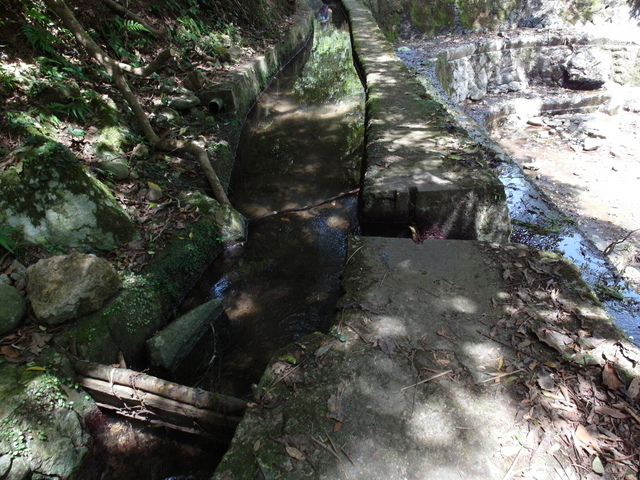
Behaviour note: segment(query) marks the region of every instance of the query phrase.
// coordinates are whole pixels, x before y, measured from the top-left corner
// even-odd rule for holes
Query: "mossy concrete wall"
[[[392,46],[385,38],[368,9],[359,0],[343,0],[351,21],[354,52],[367,90],[365,145],[365,164],[362,182],[361,207],[362,221],[373,226],[392,224],[408,227],[413,224],[427,229],[436,228],[449,238],[508,241],[510,230],[504,187],[487,166],[494,161],[495,153],[476,143],[459,127],[441,103],[431,98],[395,53]]]
[[[637,10],[634,14],[632,2],[621,0],[606,1],[602,0],[568,0],[560,2],[549,0],[363,0],[370,9],[387,37],[391,40],[397,39],[401,33],[424,34],[428,35],[453,31],[471,30],[475,31],[520,28],[568,27],[590,24],[595,21],[609,22],[637,20]]]

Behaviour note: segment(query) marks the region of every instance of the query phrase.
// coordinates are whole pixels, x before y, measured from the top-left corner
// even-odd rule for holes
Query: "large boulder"
[[[0,335],[10,332],[17,327],[24,317],[26,310],[26,301],[17,289],[9,285],[0,283],[0,304],[2,307],[0,310]]]
[[[49,141],[41,137],[30,138],[29,143],[12,153],[17,159],[17,168],[0,172],[0,226],[17,230],[24,241],[34,243],[47,243],[69,247],[112,247],[128,243],[138,235],[133,222],[118,204],[104,185],[89,175],[76,157],[63,145]]]
[[[56,371],[70,377],[71,372],[65,355],[52,355],[39,359],[40,368],[27,368],[23,365],[6,363],[0,364],[0,479],[30,479],[73,478],[89,451],[88,445],[90,440],[83,418],[95,405],[86,393],[66,383],[51,372]]]
[[[85,315],[98,309],[121,288],[121,280],[114,268],[105,260],[90,254],[73,253],[69,255],[57,256],[39,261],[27,269],[27,285],[33,310],[37,318],[51,325],[56,325],[71,319]]]
[[[610,70],[610,62],[606,55],[598,49],[594,48],[590,48],[578,51],[569,57],[565,66],[565,73],[564,77],[565,87],[576,90],[594,90],[602,87],[608,79]]]

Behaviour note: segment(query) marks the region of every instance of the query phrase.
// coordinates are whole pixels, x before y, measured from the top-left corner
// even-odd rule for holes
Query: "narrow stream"
[[[257,382],[274,351],[311,332],[327,330],[339,294],[340,276],[346,253],[346,235],[357,232],[357,196],[353,193],[310,209],[270,215],[274,211],[304,208],[357,189],[364,128],[364,91],[353,64],[348,26],[340,5],[332,5],[332,18],[327,22],[316,22],[313,43],[282,71],[263,94],[248,116],[242,134],[230,186],[230,198],[234,206],[249,219],[249,236],[245,243],[229,249],[214,262],[191,294],[197,304],[212,298],[222,298],[230,327],[229,337],[220,362],[200,379],[198,386],[237,396],[249,395],[251,383]],[[319,1],[311,4],[319,9],[323,3]]]

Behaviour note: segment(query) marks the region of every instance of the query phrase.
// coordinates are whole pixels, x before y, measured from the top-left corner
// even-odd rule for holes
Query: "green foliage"
[[[6,71],[0,64],[0,93],[8,94],[13,92],[18,86],[19,82],[15,75]]]
[[[60,116],[65,117],[80,124],[85,124],[92,111],[91,107],[84,97],[78,97],[70,99],[72,100],[68,103],[61,103],[55,102],[47,104],[47,108],[52,114],[52,118],[57,118]]]
[[[17,245],[15,238],[15,234],[18,229],[14,228],[0,226],[0,247],[5,249],[11,253],[15,255],[16,254],[15,249]]]
[[[37,51],[55,59],[61,59],[55,45],[58,43],[56,37],[49,31],[35,25],[25,24],[21,28],[26,38],[28,44]]]

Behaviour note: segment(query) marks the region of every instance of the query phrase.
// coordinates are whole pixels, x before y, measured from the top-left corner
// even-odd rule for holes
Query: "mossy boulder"
[[[83,248],[112,247],[128,243],[138,235],[133,222],[115,200],[106,187],[90,175],[77,158],[64,146],[41,137],[35,137],[16,152],[18,162],[17,167],[0,173],[0,227],[15,228],[24,241],[31,243],[47,243],[68,247]]]
[[[1,283],[0,284],[0,305],[2,305],[2,309],[0,309],[0,335],[5,334],[17,327],[24,317],[26,310],[26,301],[15,287]]]
[[[95,406],[85,393],[71,386],[69,382],[59,377],[51,365],[28,366],[3,363],[0,367],[0,478],[16,479],[31,478],[72,478],[89,451],[88,446],[90,438],[84,427],[83,417]],[[66,357],[59,355],[57,360],[66,361]]]

